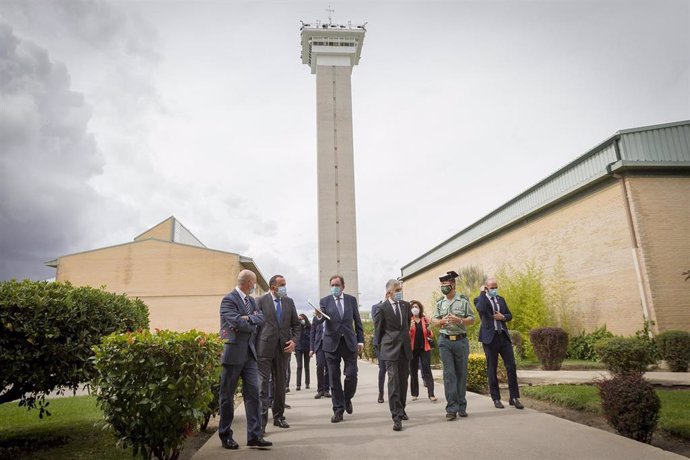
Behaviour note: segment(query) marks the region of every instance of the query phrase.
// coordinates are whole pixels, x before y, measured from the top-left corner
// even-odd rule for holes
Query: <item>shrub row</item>
[[[658,352],[661,358],[666,360],[672,372],[687,372],[690,361],[690,332],[675,330],[671,330],[659,334],[656,338],[656,343]]]
[[[579,334],[570,338],[567,357],[570,359],[592,361],[597,361],[599,358],[596,348],[596,344],[603,339],[611,338],[615,335],[606,329],[606,325],[590,333],[587,333],[583,331]]]
[[[53,390],[77,389],[79,385],[89,381],[96,372],[90,360],[93,355],[91,347],[100,342],[103,336],[116,332],[130,331],[148,328],[148,309],[142,301],[88,287],[75,287],[68,283],[53,282],[13,281],[0,282],[0,378],[0,403],[20,399],[20,405],[40,408],[39,417],[46,411],[45,395]]]
[[[198,426],[208,420],[211,412],[217,410],[217,395],[220,355],[223,346],[216,334],[211,335],[192,330],[182,333],[166,331],[114,334],[104,338],[101,344],[94,347],[97,375],[94,380],[98,403],[103,411],[106,424],[113,428],[119,439],[119,444],[133,449],[133,453],[143,458],[173,459],[177,458],[184,444],[184,439]]]

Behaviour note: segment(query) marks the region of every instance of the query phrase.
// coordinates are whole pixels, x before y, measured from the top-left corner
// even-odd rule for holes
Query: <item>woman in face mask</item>
[[[433,333],[432,333],[429,320],[424,316],[423,310],[423,305],[417,299],[410,302],[411,308],[411,312],[413,316],[410,329],[410,337],[413,355],[410,367],[411,389],[412,400],[417,400],[419,395],[418,370],[421,364],[422,377],[427,389],[429,399],[433,402],[438,401],[434,394],[434,383],[430,365],[430,360],[431,350],[433,343]]]
[[[310,371],[309,366],[310,358],[309,354],[310,348],[310,335],[311,325],[306,315],[302,313],[299,315],[300,325],[300,335],[295,349],[295,353],[297,365],[296,391],[300,391],[301,387],[301,382],[302,370],[304,369],[304,377],[305,388],[309,390],[310,378]]]

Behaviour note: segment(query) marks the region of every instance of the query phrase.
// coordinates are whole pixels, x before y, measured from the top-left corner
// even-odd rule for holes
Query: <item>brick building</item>
[[[257,276],[257,296],[267,292],[268,284],[252,259],[233,253],[206,248],[202,243],[174,217],[170,217],[138,236],[131,242],[63,256],[45,263],[51,267],[56,267],[56,281],[68,281],[77,286],[105,287],[108,291],[140,298],[149,306],[151,328],[168,329],[181,331],[195,329],[211,332],[219,329],[219,307],[222,297],[235,287],[238,274],[243,269],[252,270]]]
[[[656,322],[655,332],[671,329],[690,330],[690,281],[686,282],[682,273],[690,269],[690,121],[621,131],[481,219],[401,268],[406,298],[430,299],[432,291],[438,288],[438,275],[470,265],[478,265],[487,273],[492,273],[504,262],[520,267],[526,260],[533,260],[548,272],[561,257],[567,277],[575,283],[575,311],[588,331],[604,324],[616,334],[630,334],[642,328],[644,318]]]

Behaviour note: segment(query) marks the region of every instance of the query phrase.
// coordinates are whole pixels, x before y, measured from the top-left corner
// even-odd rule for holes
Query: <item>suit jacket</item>
[[[481,327],[479,331],[479,341],[485,344],[489,344],[493,341],[495,334],[493,314],[493,306],[491,302],[488,298],[485,293],[481,293],[478,297],[474,299],[474,303],[481,320]],[[496,297],[500,312],[505,316],[505,321],[498,321],[504,329],[509,340],[510,336],[508,332],[507,322],[512,320],[512,315],[504,298],[500,296]]]
[[[280,323],[278,322],[275,303],[270,292],[258,299],[258,306],[264,317],[264,324],[258,329],[257,350],[258,356],[262,358],[275,358],[277,350],[280,349],[281,356],[286,342],[291,339],[296,345],[298,343],[300,331],[300,325],[294,302],[290,297],[283,297],[281,300],[281,319]]]
[[[321,322],[314,316],[312,320],[312,325],[310,333],[310,351],[316,352],[320,350],[322,346],[323,336],[323,328],[324,330],[323,322]]]
[[[223,298],[220,305],[220,337],[225,340],[225,345],[222,360],[223,364],[232,365],[243,364],[250,358],[257,360],[255,345],[257,328],[264,324],[264,317],[258,309],[254,298],[248,296],[251,311],[248,320],[243,319],[242,316],[247,316],[242,298],[235,288]]]
[[[390,360],[395,361],[399,359],[402,352],[407,360],[412,359],[412,353],[409,333],[411,317],[410,308],[410,304],[405,301],[398,302],[402,323],[398,318],[389,299],[378,306],[374,319],[375,327],[375,337],[378,343],[379,353],[379,359],[386,361]]]
[[[371,315],[372,321],[375,317],[379,307],[383,302],[384,301],[379,301],[379,302],[371,306]],[[376,335],[374,334],[372,342],[373,345],[376,349],[378,346],[378,341]]]
[[[334,353],[337,349],[342,336],[345,340],[348,350],[353,353],[357,353],[357,343],[364,343],[364,334],[356,298],[347,294],[341,294],[343,307],[343,315],[341,316],[333,296],[329,295],[320,300],[320,309],[330,317],[330,321],[323,317],[315,321],[324,325],[322,345],[324,351]]]

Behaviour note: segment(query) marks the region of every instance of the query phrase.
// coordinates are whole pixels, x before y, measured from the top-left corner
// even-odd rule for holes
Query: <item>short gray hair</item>
[[[401,284],[401,281],[400,281],[396,279],[391,279],[387,281],[386,286],[386,292],[391,292],[396,286]]]

